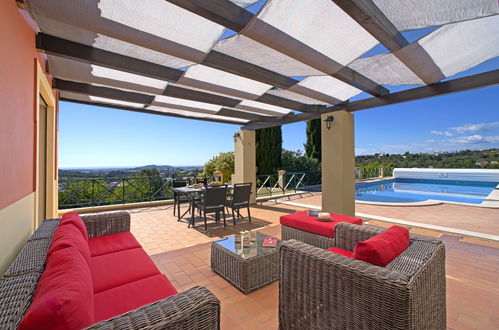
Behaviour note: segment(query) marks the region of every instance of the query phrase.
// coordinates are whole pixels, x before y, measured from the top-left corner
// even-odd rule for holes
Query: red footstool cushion
[[[281,225],[290,227],[312,233],[332,238],[334,238],[334,231],[336,224],[342,222],[346,222],[355,224],[362,225],[362,219],[360,218],[336,214],[331,213],[332,222],[325,222],[317,221],[317,216],[308,216],[307,211],[303,211],[292,214],[286,215],[280,217],[280,221]]]

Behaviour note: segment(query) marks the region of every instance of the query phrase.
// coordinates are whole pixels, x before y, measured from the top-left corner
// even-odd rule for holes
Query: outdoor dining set
[[[245,208],[248,213],[248,220],[251,222],[250,208],[249,208],[252,183],[240,183],[231,185],[223,184],[200,184],[188,185],[188,181],[173,181],[172,185],[174,201],[173,214],[177,216],[177,220],[180,221],[189,213],[191,214],[189,221],[188,227],[194,227],[196,210],[200,211],[198,215],[203,217],[205,230],[207,230],[207,214],[214,214],[216,223],[220,221],[221,215],[224,223],[224,228],[226,228],[226,210],[232,214],[233,225],[236,226],[236,218],[244,218],[241,214],[240,210]],[[181,214],[180,208],[181,204],[188,204],[188,208]]]

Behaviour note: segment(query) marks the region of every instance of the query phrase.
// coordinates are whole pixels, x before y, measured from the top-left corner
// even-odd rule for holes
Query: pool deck
[[[447,227],[465,231],[477,232],[490,235],[499,236],[499,209],[445,203],[434,205],[422,205],[408,206],[407,204],[403,206],[391,206],[356,203],[356,212],[366,215],[398,219],[428,225]],[[311,205],[317,207],[321,207],[322,193],[311,193],[300,198],[299,196],[277,200],[285,203],[289,201],[298,203],[304,205]]]
[[[487,196],[487,197],[481,204],[482,206],[491,207],[498,207],[499,209],[499,187],[498,189],[499,185]]]

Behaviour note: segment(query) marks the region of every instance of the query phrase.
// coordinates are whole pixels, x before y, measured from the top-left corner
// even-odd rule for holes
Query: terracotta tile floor
[[[466,206],[450,204],[443,204],[428,206],[387,206],[371,205],[356,203],[356,212],[422,223],[478,232],[490,234],[499,236],[499,209]],[[301,198],[295,197],[291,200],[298,203],[319,206],[321,205],[321,193],[313,193],[313,195],[307,194]]]
[[[215,294],[221,302],[222,308],[221,323],[222,329],[278,329],[278,281],[245,295],[210,269],[210,249],[211,241],[223,235],[224,231],[210,224],[210,230],[216,231],[217,235],[210,237],[194,229],[188,229],[186,222],[177,222],[173,216],[171,206],[132,210],[132,231],[151,256],[163,273],[167,275],[177,289],[182,291],[197,285],[205,286]],[[449,329],[499,329],[499,250],[497,244],[477,239],[470,239],[447,235],[434,231],[411,228],[411,232],[440,237],[447,245],[447,289],[448,325]],[[266,234],[280,236],[279,215],[295,212],[301,208],[284,205],[276,205],[271,202],[251,208],[252,217],[265,220],[269,223],[261,230]],[[370,220],[370,224],[388,226],[388,224]],[[232,224],[229,228],[225,232],[231,231]],[[238,228],[242,228],[242,221]]]

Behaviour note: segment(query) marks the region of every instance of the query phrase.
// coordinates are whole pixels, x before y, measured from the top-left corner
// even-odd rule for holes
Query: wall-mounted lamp
[[[325,120],[327,129],[329,130],[331,127],[332,123],[334,120],[334,116],[332,115],[328,115]]]
[[[239,132],[235,132],[233,136],[234,140],[234,144],[235,143],[237,142],[237,138],[241,137],[240,136],[240,133]]]

